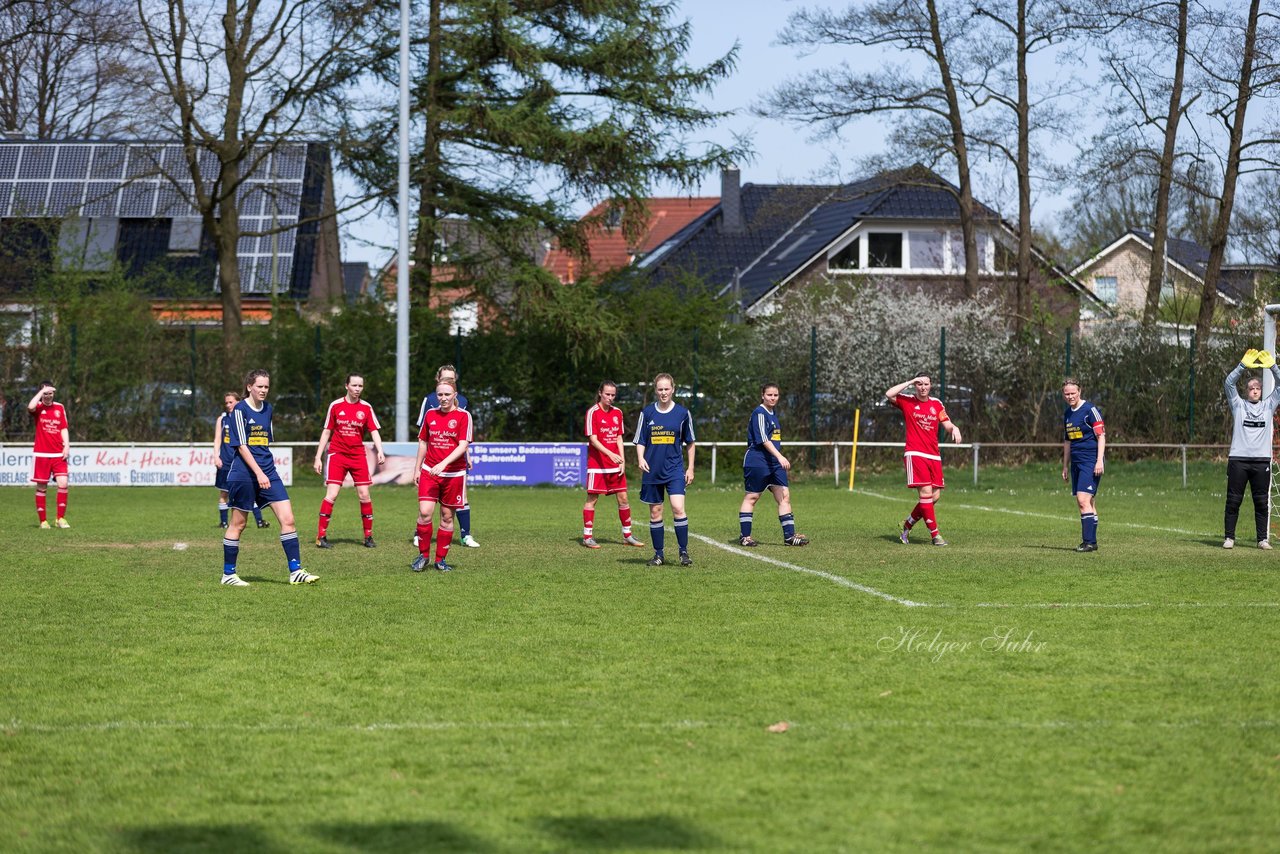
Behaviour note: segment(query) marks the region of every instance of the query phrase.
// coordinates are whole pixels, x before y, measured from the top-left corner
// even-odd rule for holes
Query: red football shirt
[[[437,408],[428,409],[420,428],[419,441],[426,441],[428,446],[423,463],[424,470],[441,462],[463,441],[471,442],[472,436],[472,421],[468,412],[456,408],[446,413]],[[445,468],[445,473],[465,472],[467,467],[466,454],[462,454]]]
[[[624,419],[621,410],[612,406],[607,412],[597,403],[587,410],[584,434],[588,438],[594,435],[607,449],[618,450],[619,440],[624,431]],[[589,443],[587,454],[587,467],[590,472],[616,473],[622,470],[622,465],[614,462]]]
[[[61,457],[65,449],[60,431],[69,427],[63,405],[55,402],[49,405],[38,403],[33,415],[35,422],[34,455],[38,457]]]
[[[349,403],[345,396],[330,404],[324,429],[331,431],[329,449],[331,453],[352,457],[363,457],[364,453],[363,438],[365,431],[380,431],[380,425],[370,405],[363,400],[356,403]]]
[[[900,394],[890,402],[903,411],[906,426],[905,447],[904,456],[919,456],[937,460],[941,460],[938,437],[938,428],[940,424],[949,420],[941,400],[931,397],[922,402],[915,394]]]

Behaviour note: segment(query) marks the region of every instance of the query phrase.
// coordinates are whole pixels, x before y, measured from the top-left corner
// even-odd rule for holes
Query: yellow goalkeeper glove
[[[1259,351],[1251,348],[1252,349],[1247,350],[1241,360],[1241,364],[1248,368],[1255,368],[1259,367],[1258,356],[1259,358]]]
[[[1262,350],[1257,352],[1256,359],[1257,367],[1265,369],[1269,369],[1276,364],[1276,358],[1268,351]]]

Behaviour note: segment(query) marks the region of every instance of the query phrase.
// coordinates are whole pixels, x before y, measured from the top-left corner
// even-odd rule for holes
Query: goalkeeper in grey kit
[[[1224,388],[1232,417],[1232,436],[1228,460],[1228,475],[1223,548],[1230,549],[1235,546],[1235,531],[1246,484],[1250,487],[1254,506],[1255,523],[1258,548],[1272,549],[1268,539],[1268,507],[1272,454],[1272,433],[1274,412],[1280,404],[1280,369],[1271,353],[1250,349],[1225,379]],[[1255,376],[1247,380],[1245,397],[1239,394],[1237,382],[1248,368],[1261,368],[1270,370],[1275,381],[1275,391],[1264,400],[1262,379]]]

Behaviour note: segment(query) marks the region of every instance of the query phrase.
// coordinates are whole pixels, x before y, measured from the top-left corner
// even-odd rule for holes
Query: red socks
[[[582,513],[583,517],[583,538],[593,536],[595,509],[584,509]]]
[[[373,506],[371,501],[360,503],[360,511],[362,519],[364,537],[368,538],[372,536],[373,522]]]
[[[429,555],[431,546],[433,527],[430,522],[425,525],[419,524],[417,527],[418,545],[420,553],[424,558]]]
[[[35,493],[35,505],[39,521],[43,523],[47,521],[47,493],[41,492]]]
[[[925,502],[922,501],[918,506],[921,511],[931,537],[938,537],[939,535],[935,512],[935,507],[933,501]]]
[[[619,508],[618,514],[622,528],[623,536],[630,536],[632,533],[632,521],[630,509],[628,506],[627,508]]]
[[[450,548],[453,535],[453,529],[441,529],[438,531],[435,555],[435,563],[443,562]]]
[[[333,502],[326,500],[322,500],[319,513],[318,529],[317,538],[322,538],[326,536],[334,506]]]

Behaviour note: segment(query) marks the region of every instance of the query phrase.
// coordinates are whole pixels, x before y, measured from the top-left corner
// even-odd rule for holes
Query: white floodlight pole
[[[1276,316],[1280,311],[1280,304],[1267,304],[1264,309],[1264,350],[1274,354],[1276,345]],[[1263,371],[1263,395],[1264,399],[1270,396],[1274,388],[1274,380],[1270,371]]]
[[[409,40],[410,0],[400,0],[399,89],[398,217],[397,272],[396,385],[395,441],[408,442],[409,372],[409,324],[410,320],[409,277],[409,75]]]
[[[1264,349],[1274,355],[1277,340],[1276,327],[1276,317],[1280,312],[1280,304],[1269,304],[1264,307]],[[1276,502],[1275,488],[1276,484],[1276,464],[1273,452],[1271,484],[1268,493],[1269,499],[1267,519],[1267,537],[1270,538],[1271,528],[1271,520]],[[1263,400],[1268,399],[1274,388],[1275,383],[1270,370],[1263,370],[1262,374],[1263,390]]]

